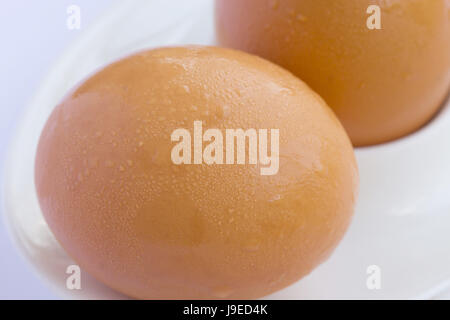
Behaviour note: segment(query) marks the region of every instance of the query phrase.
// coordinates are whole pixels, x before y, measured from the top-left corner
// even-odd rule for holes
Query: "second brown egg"
[[[289,70],[302,79],[324,98],[341,120],[355,146],[371,145],[393,140],[413,132],[423,126],[436,114],[447,95],[450,83],[450,3],[446,0],[236,0],[216,0],[216,12],[218,41],[222,45],[256,54],[273,61]],[[375,12],[367,9],[374,5],[379,7],[380,29],[368,29],[367,22]]]

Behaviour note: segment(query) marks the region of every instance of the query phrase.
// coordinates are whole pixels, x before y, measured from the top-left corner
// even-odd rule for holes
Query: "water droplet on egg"
[[[255,239],[250,239],[245,243],[244,248],[246,251],[253,252],[258,251],[260,247],[260,243]]]
[[[272,202],[277,201],[281,199],[281,195],[279,194],[277,194],[270,199],[267,201]]]
[[[301,14],[298,14],[296,18],[297,18],[298,21],[303,22],[307,21],[307,17]]]
[[[271,0],[270,3],[270,5],[273,10],[277,10],[279,6],[279,1],[277,0]]]
[[[212,292],[213,296],[214,296],[221,299],[229,297],[233,292],[234,290],[227,286],[220,286],[222,287],[217,287],[212,290]]]
[[[114,162],[110,160],[106,160],[105,162],[105,166],[108,167],[113,167],[114,166]]]

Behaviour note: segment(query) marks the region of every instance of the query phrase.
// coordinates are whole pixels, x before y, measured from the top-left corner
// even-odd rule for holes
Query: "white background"
[[[107,8],[116,0],[41,0],[37,1],[23,0],[0,0],[0,167],[0,181],[3,182],[3,176],[4,158],[8,148],[9,142],[22,112],[38,87],[40,82],[56,59],[61,55],[65,48],[89,26]],[[14,247],[4,224],[4,215],[1,211],[0,228],[0,299],[53,299],[58,298],[39,279],[35,273]],[[78,5],[81,9],[81,30],[69,30],[66,25],[67,15],[66,10],[71,4]]]

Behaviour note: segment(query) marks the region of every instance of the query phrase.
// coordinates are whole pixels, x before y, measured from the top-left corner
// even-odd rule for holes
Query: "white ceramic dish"
[[[360,173],[360,195],[353,222],[346,236],[330,259],[301,281],[268,297],[273,299],[356,298],[366,299],[427,298],[448,297],[450,282],[450,103],[430,124],[414,134],[392,143],[356,150]],[[59,246],[42,217],[35,192],[33,178],[35,150],[42,127],[53,108],[71,87],[98,68],[122,56],[140,49],[168,45],[195,44],[214,45],[213,0],[132,0],[118,2],[91,28],[73,43],[45,79],[29,107],[16,136],[8,161],[4,191],[4,200],[8,224],[21,251],[39,272],[63,297],[80,298],[125,298],[119,294],[107,288],[82,272],[82,290],[69,291],[66,287],[66,267],[74,263]],[[367,267],[375,264],[381,268],[381,290],[369,290],[366,285]]]

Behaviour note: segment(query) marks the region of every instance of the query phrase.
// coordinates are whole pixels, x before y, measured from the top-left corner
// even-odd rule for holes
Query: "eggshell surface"
[[[358,173],[351,144],[340,123],[322,99],[302,82],[283,69],[260,58],[232,50],[208,47],[180,47],[157,49],[138,53],[107,66],[80,84],[54,109],[41,135],[35,163],[35,183],[42,212],[56,238],[67,252],[82,268],[107,285],[131,297],[145,299],[223,299],[258,298],[280,289],[303,277],[330,255],[350,223],[357,191]],[[221,165],[217,164],[175,165],[171,158],[172,147],[171,134],[178,128],[192,129],[194,121],[202,121],[204,128],[279,129],[279,169],[276,175],[260,175],[260,165],[247,164]]]

